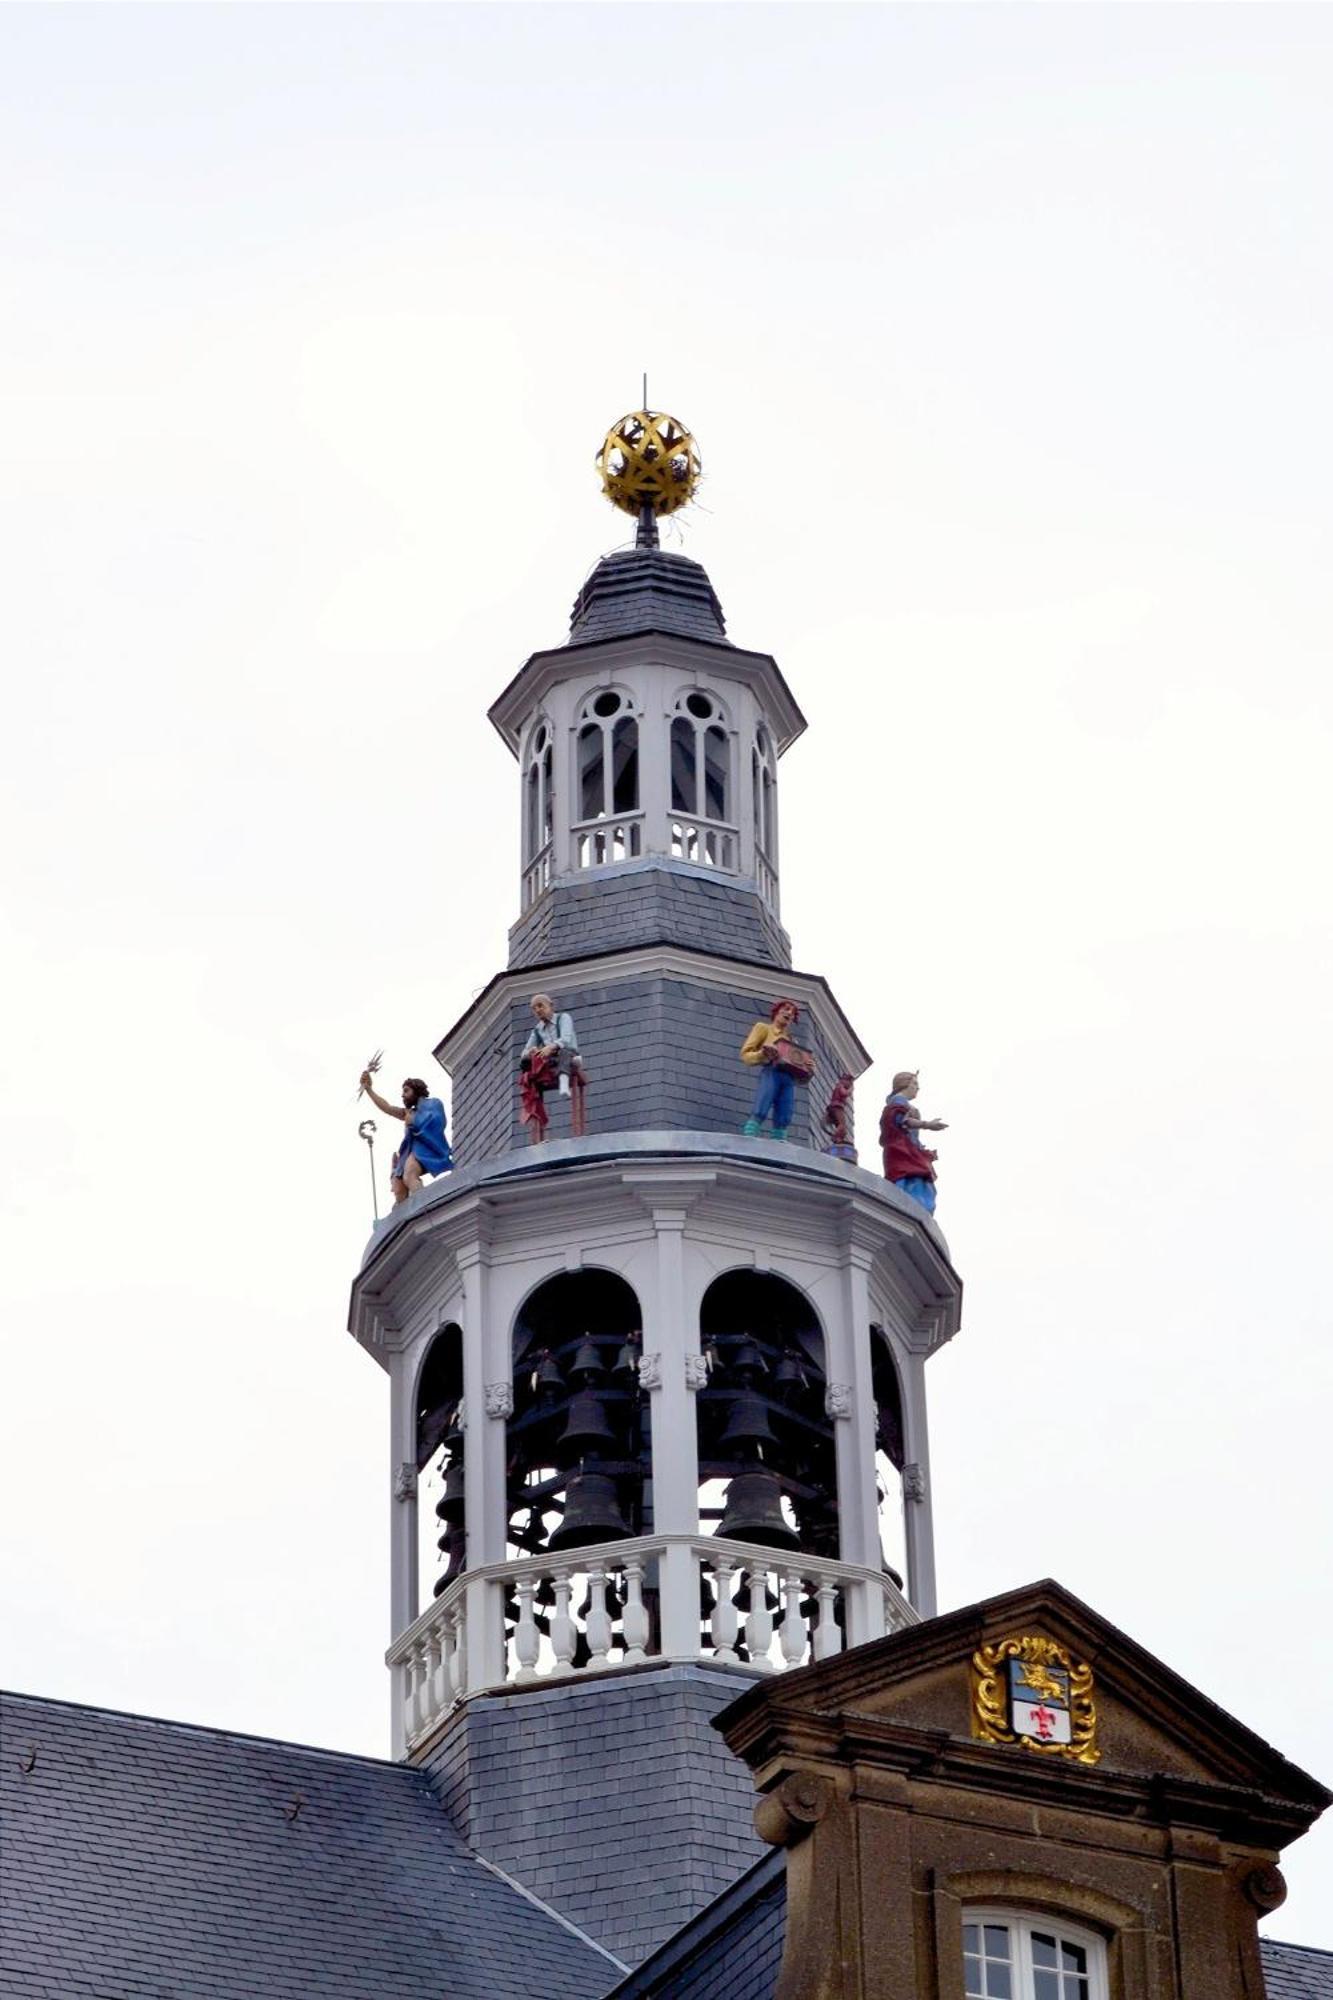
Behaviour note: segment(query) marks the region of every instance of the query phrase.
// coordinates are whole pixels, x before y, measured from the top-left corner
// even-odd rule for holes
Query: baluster
[[[745,1620],[745,1637],[751,1665],[763,1671],[772,1671],[772,1664],[769,1654],[773,1636],[773,1620],[767,1604],[768,1570],[751,1569],[747,1571],[750,1595],[750,1607]]]
[[[842,1632],[836,1621],[836,1606],[837,1586],[832,1579],[821,1579],[818,1585],[819,1618],[814,1637],[814,1655],[818,1661],[840,1652],[843,1644]]]
[[[414,1649],[410,1649],[401,1663],[402,1677],[402,1697],[405,1737],[409,1742],[414,1739],[417,1732],[417,1698]]]
[[[625,1563],[625,1601],[622,1617],[624,1647],[623,1664],[638,1664],[646,1658],[646,1646],[650,1631],[648,1614],[642,1598],[642,1562],[636,1557],[628,1557]]]
[[[550,1622],[550,1637],[555,1659],[553,1671],[557,1676],[572,1672],[577,1641],[576,1629],[570,1613],[571,1572],[567,1569],[554,1572],[556,1599]]]
[[[585,1623],[585,1631],[590,1654],[588,1665],[593,1668],[608,1665],[612,1638],[612,1625],[606,1604],[607,1577],[604,1568],[595,1568],[589,1572],[589,1608]]]
[[[713,1644],[713,1657],[719,1661],[732,1663],[737,1661],[736,1641],[739,1629],[739,1615],[732,1596],[734,1584],[734,1568],[729,1558],[720,1555],[712,1560],[713,1582],[716,1595],[711,1620],[711,1633]]]
[[[429,1636],[431,1655],[431,1677],[430,1700],[433,1719],[446,1712],[450,1704],[449,1665],[446,1624],[444,1618],[437,1616]]]
[[[518,1666],[514,1678],[517,1683],[531,1682],[537,1678],[537,1665],[540,1649],[540,1634],[534,1617],[534,1578],[528,1574],[520,1576],[517,1582],[518,1609],[514,1637],[514,1645]]]
[[[785,1612],[779,1630],[779,1642],[784,1661],[789,1668],[798,1666],[804,1657],[807,1643],[807,1632],[800,1608],[803,1582],[799,1571],[787,1570],[781,1575],[785,1602]]]
[[[457,1666],[455,1642],[456,1618],[452,1607],[440,1616],[440,1654],[441,1658],[440,1683],[441,1693],[440,1706],[442,1712],[447,1712],[456,1697],[455,1677]]]
[[[419,1733],[425,1729],[430,1718],[430,1672],[431,1666],[428,1643],[424,1638],[418,1637],[413,1646],[413,1672],[416,1695],[415,1708],[415,1733]]]
[[[466,1610],[464,1597],[460,1594],[451,1614],[451,1681],[452,1699],[457,1700],[466,1690],[467,1679],[466,1662]]]

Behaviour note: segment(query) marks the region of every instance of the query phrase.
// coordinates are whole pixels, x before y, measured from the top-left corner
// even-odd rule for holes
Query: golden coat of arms
[[[985,1741],[1010,1744],[1092,1765],[1100,1759],[1096,1743],[1096,1709],[1092,1698],[1093,1676],[1091,1665],[1075,1661],[1060,1643],[1034,1634],[1003,1639],[978,1649],[972,1660],[972,1719],[974,1736]]]

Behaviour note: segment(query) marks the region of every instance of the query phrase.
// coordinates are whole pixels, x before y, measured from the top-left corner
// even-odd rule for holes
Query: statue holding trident
[[[885,1178],[933,1215],[936,1206],[935,1169],[936,1152],[920,1146],[915,1135],[921,1131],[941,1131],[948,1128],[944,1120],[922,1118],[914,1103],[920,1085],[917,1072],[896,1072],[880,1121],[880,1132]]]
[[[360,1091],[365,1093],[382,1112],[403,1122],[406,1128],[403,1141],[391,1160],[390,1184],[395,1204],[400,1204],[423,1186],[422,1174],[438,1175],[450,1171],[453,1164],[450,1148],[445,1135],[446,1115],[442,1101],[430,1095],[427,1084],[419,1078],[407,1078],[402,1085],[402,1109],[379,1095],[372,1084],[372,1070],[369,1066],[360,1076]]]

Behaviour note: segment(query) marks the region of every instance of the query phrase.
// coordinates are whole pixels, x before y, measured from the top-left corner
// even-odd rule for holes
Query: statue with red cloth
[[[920,1085],[917,1072],[899,1072],[894,1075],[892,1090],[881,1113],[880,1132],[885,1177],[930,1213],[934,1213],[936,1203],[934,1150],[921,1147],[915,1136],[918,1131],[940,1131],[948,1128],[944,1120],[922,1118],[914,1103]]]

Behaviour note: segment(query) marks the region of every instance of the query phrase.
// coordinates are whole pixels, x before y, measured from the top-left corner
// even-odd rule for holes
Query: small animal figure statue
[[[920,1131],[941,1131],[948,1128],[944,1120],[924,1120],[914,1106],[919,1084],[918,1073],[904,1071],[894,1074],[892,1092],[887,1099],[880,1119],[880,1135],[885,1177],[930,1213],[934,1213],[936,1203],[934,1151],[921,1146],[914,1135]]]

